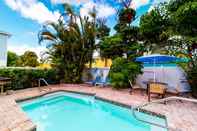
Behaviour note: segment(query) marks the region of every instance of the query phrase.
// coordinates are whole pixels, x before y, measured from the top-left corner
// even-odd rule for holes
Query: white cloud
[[[149,7],[151,8],[148,9],[148,12],[151,12],[155,7],[153,5]]]
[[[51,0],[51,3],[56,4],[68,3],[71,4],[79,4],[86,3],[90,0]]]
[[[41,24],[47,21],[57,21],[60,15],[59,11],[50,11],[43,3],[38,1],[39,0],[5,0],[6,4],[13,10],[17,11],[18,12],[25,18],[27,18],[36,21]],[[93,2],[89,0],[52,0],[50,1],[54,4],[66,3],[73,4],[81,4],[82,6],[80,10],[80,12],[82,16],[88,16],[89,12],[95,7],[97,11],[97,16],[100,17],[107,17],[112,15],[115,14],[115,9],[110,6],[106,4],[100,4]]]
[[[112,15],[116,13],[115,9],[107,5],[98,5],[98,9],[97,7],[98,13],[98,17],[107,17]]]
[[[83,5],[80,10],[80,14],[83,16],[88,16],[90,11],[92,11],[93,8],[95,8],[97,12],[97,17],[101,18],[106,17],[108,17],[116,13],[115,9],[110,6],[106,4],[98,4],[91,1],[89,2],[88,2],[84,4]]]
[[[70,1],[68,0],[51,0],[51,3],[55,4],[68,3]]]
[[[149,12],[155,8],[155,6],[156,6],[161,3],[168,2],[171,0],[153,0],[151,4],[152,4],[149,9],[148,12]]]
[[[84,16],[88,16],[90,11],[93,9],[94,6],[95,8],[96,4],[92,2],[87,2],[89,3],[86,3],[82,6],[80,10],[80,15],[81,13],[82,17]]]
[[[152,5],[154,5],[154,6],[159,4],[160,3],[169,2],[171,0],[153,0]]]
[[[36,0],[5,0],[6,4],[13,10],[18,11],[23,17],[31,19],[35,21],[36,21],[41,24],[47,21],[57,21],[60,15],[61,14],[57,11],[53,11],[55,12],[50,11],[43,3],[39,2]]]
[[[136,9],[142,6],[149,4],[151,2],[152,5],[149,10],[150,10],[154,7],[153,6],[160,4],[158,3],[168,2],[171,0],[151,0],[153,1],[149,0],[132,0],[131,5],[132,8]]]
[[[151,1],[149,0],[132,0],[131,5],[132,8],[136,9],[142,6],[146,5]]]

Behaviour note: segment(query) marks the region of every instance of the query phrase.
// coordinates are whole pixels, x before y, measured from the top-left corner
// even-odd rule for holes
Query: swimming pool
[[[96,99],[92,96],[63,92],[57,92],[59,93],[54,93],[28,101],[26,101],[19,103],[22,108],[28,115],[37,126],[37,131],[165,131],[165,129],[161,129],[159,128],[139,121],[134,118],[130,109],[129,109]],[[165,119],[159,117],[151,116],[147,114],[143,113],[138,113],[137,115],[144,119],[153,121],[163,125],[166,124]]]

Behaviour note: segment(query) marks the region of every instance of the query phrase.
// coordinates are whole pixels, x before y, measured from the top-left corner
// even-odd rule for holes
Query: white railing
[[[197,100],[195,99],[193,99],[181,97],[172,96],[174,97],[170,97],[162,99],[157,100],[150,102],[137,106],[133,108],[132,109],[133,116],[138,120],[142,122],[146,123],[162,128],[169,129],[167,130],[171,129],[166,125],[168,124],[164,125],[166,126],[162,125],[152,122],[141,119],[138,117],[137,116],[135,112],[137,110],[139,112],[141,111],[139,110],[146,106],[153,104],[159,103],[163,103],[164,101],[164,103],[168,101],[178,100],[190,102],[195,103],[197,103]]]
[[[42,86],[41,85],[41,81],[43,81],[47,87],[49,85],[47,81],[43,78],[39,78],[38,81],[38,87]]]

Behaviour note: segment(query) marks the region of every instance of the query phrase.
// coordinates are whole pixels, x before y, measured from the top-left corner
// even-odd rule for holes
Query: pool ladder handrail
[[[167,124],[166,122],[166,126],[155,123],[149,121],[143,120],[136,116],[138,115],[135,114],[135,110],[138,110],[136,111],[140,112],[140,109],[151,104],[160,103],[174,100],[178,100],[190,102],[195,103],[197,103],[197,100],[189,98],[180,97],[175,96],[169,97],[162,99],[157,100],[150,102],[145,103],[141,105],[139,105],[133,108],[131,106],[133,116],[138,120],[142,122],[146,123],[159,127],[164,128],[168,130],[170,129]]]
[[[48,86],[49,86],[48,82],[43,78],[39,78],[38,81],[38,87],[42,86],[41,85],[41,81],[43,81],[47,87]]]

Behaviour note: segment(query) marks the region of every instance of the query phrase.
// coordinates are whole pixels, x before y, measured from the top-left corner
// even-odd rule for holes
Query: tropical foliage
[[[100,51],[101,57],[105,58],[116,59],[114,58],[119,57],[123,56],[124,51],[123,47],[125,47],[121,44],[122,40],[122,37],[119,35],[113,35],[115,36],[110,36],[103,38],[101,42],[100,43]]]
[[[165,5],[161,4],[159,6],[152,10],[148,13],[142,16],[140,22],[140,32],[142,36],[144,42],[146,46],[147,51],[154,51],[161,48],[162,47],[164,47],[169,36],[169,35],[167,32],[169,25],[170,24],[169,19],[165,10]]]
[[[118,19],[117,23],[114,28],[116,32],[113,36],[109,36],[105,37],[100,42],[100,51],[101,57],[107,58],[111,58],[113,61],[110,71],[110,75],[109,75],[111,82],[112,86],[115,88],[123,88],[128,87],[129,81],[130,79],[133,83],[137,75],[141,73],[141,66],[140,64],[135,62],[135,58],[143,53],[143,44],[139,42],[140,36],[139,32],[139,28],[131,24],[135,19],[135,15],[136,13],[134,9],[128,7],[130,6],[126,4],[126,6],[119,11],[118,15]]]
[[[197,66],[195,66],[191,69],[193,70],[188,71],[188,77],[190,84],[192,88],[191,87],[192,91],[192,95],[196,98],[197,98]]]
[[[8,50],[7,59],[7,66],[16,66],[17,65],[17,61],[19,58],[19,57],[16,53],[9,51]]]
[[[196,81],[197,81],[196,77],[197,53],[196,54],[197,48],[197,4],[196,0],[172,0],[168,3],[165,3],[161,4],[156,7],[151,11],[147,13],[142,17],[141,16],[140,27],[140,33],[141,33],[146,46],[147,47],[157,47],[155,48],[150,48],[150,52],[151,51],[155,50],[164,53],[171,54],[190,59],[190,63],[188,65],[184,64],[185,65],[184,69],[189,72],[188,73],[189,79],[191,83],[191,85],[193,89],[193,93],[197,94],[197,88],[195,82]]]
[[[54,67],[58,70],[58,74],[63,78],[64,78],[64,82],[71,83],[77,83],[81,82],[81,77],[86,63],[90,62],[90,67],[91,67],[93,52],[96,47],[95,44],[95,39],[97,35],[96,11],[93,8],[91,13],[87,16],[83,17],[74,12],[74,11],[69,5],[65,4],[64,7],[65,7],[65,11],[59,19],[57,23],[51,22],[49,22],[43,26],[43,30],[39,33],[39,42],[48,41],[50,41],[48,54],[52,62],[53,67]]]
[[[23,55],[20,56],[16,63],[17,66],[24,67],[35,67],[39,65],[38,58],[38,57],[35,52],[30,51],[26,51]]]
[[[164,3],[157,5],[159,6],[154,7],[154,9],[142,16],[140,22],[140,32],[142,35],[143,39],[147,46],[152,47],[156,47],[156,49],[163,50],[168,49],[165,51],[169,51],[169,49],[175,49],[174,47],[181,49],[187,50],[187,52],[188,56],[192,54],[193,52],[194,46],[196,39],[197,30],[196,19],[197,19],[196,12],[197,9],[195,0],[172,0],[168,3]],[[155,48],[150,48],[150,51],[155,51]],[[180,44],[180,40],[185,41]],[[186,45],[185,48],[181,48],[185,45]],[[173,50],[172,52],[176,51],[177,50]],[[170,48],[165,48],[168,47]]]
[[[97,19],[95,9],[93,9],[88,16],[83,17],[77,14],[69,5],[65,5],[65,12],[62,14],[57,23],[49,22],[43,26],[42,30],[39,34],[39,42],[48,41],[49,45],[49,49],[48,54],[53,66],[58,72],[59,78],[64,78],[64,82],[76,83],[81,82],[81,77],[86,63],[90,63],[90,67],[93,60],[93,51],[99,48],[101,57],[105,59],[109,58],[113,60],[113,64],[110,73],[110,78],[113,86],[117,88],[128,86],[128,79],[130,79],[134,82],[135,77],[141,72],[141,65],[135,62],[135,58],[141,55],[145,52],[156,52],[176,55],[182,57],[186,57],[192,59],[188,69],[193,69],[197,63],[196,47],[197,40],[196,36],[197,32],[196,18],[197,4],[195,0],[172,0],[168,3],[162,3],[152,9],[152,10],[141,17],[139,27],[132,25],[132,22],[136,20],[136,11],[130,7],[131,0],[122,0],[123,6],[118,12],[117,17],[117,23],[114,28],[116,32],[112,35],[109,34],[110,30],[106,25],[106,19]],[[100,40],[98,45],[96,40]],[[132,76],[129,76],[131,72]]]
[[[113,87],[117,89],[124,88],[128,88],[129,86],[128,80],[129,80],[134,83],[135,83],[135,80],[138,74],[142,73],[141,70],[141,65],[138,63],[132,61],[128,61],[126,58],[118,57],[113,61],[112,67],[111,65],[110,73],[109,75],[111,79],[111,83]]]
[[[196,37],[197,31],[197,1],[195,0],[175,0],[173,1],[171,0],[169,4],[168,3],[167,8],[171,17],[173,24],[174,30],[180,34],[184,36],[189,36]]]
[[[98,18],[97,21],[97,29],[96,27],[97,31],[97,39],[102,39],[107,36],[109,36],[110,32],[110,28],[106,25],[107,19],[103,18]]]
[[[30,51],[26,51],[23,55],[20,56],[13,52],[8,51],[7,63],[7,67],[8,66],[16,67],[14,66],[23,67],[37,67],[39,64],[38,57],[35,52]]]
[[[8,85],[8,88],[5,89],[8,89],[15,90],[27,88],[30,88],[34,86],[38,86],[38,80],[39,78],[43,78],[50,84],[60,83],[59,82],[59,78],[56,73],[56,70],[52,69],[46,70],[41,69],[21,68],[1,68],[0,71],[0,76],[2,77],[6,77],[11,78],[11,85]]]

